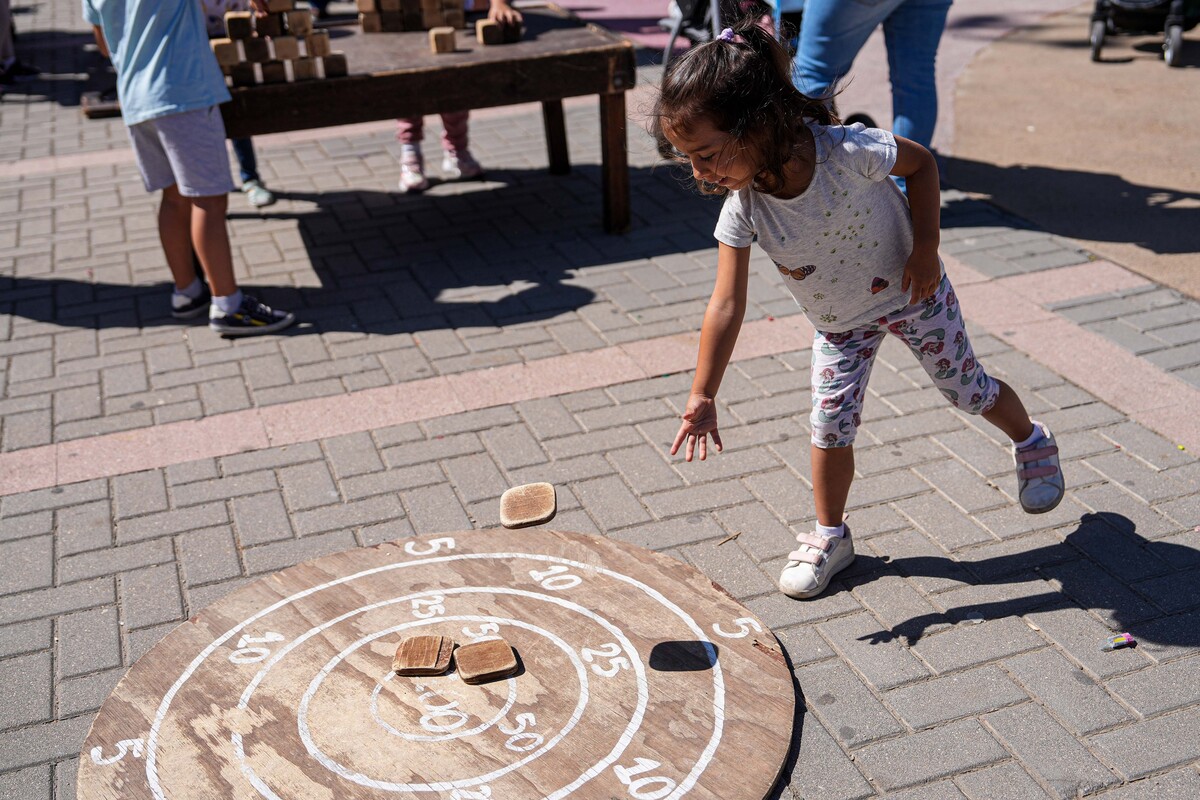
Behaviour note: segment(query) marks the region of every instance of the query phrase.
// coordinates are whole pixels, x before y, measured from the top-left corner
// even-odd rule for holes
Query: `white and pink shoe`
[[[790,554],[788,563],[781,573],[779,587],[784,594],[797,599],[805,599],[818,596],[824,591],[832,577],[853,562],[855,554],[850,528],[845,526],[844,536],[824,536],[817,533],[800,533],[795,537],[801,546]]]

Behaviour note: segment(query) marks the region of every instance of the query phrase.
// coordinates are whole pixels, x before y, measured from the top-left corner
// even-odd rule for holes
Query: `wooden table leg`
[[[549,162],[549,170],[551,174],[560,175],[569,174],[570,167],[564,113],[561,100],[542,101],[545,136],[547,145]]]
[[[604,220],[605,230],[610,233],[621,233],[628,230],[631,216],[626,129],[626,106],[624,92],[600,95],[600,110]]]

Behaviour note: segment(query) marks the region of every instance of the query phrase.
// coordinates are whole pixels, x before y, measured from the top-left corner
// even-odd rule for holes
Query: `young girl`
[[[770,35],[748,21],[678,58],[665,73],[653,121],[660,154],[688,163],[702,191],[726,196],[715,233],[719,246],[716,282],[703,322],[696,374],[671,454],[685,444],[685,460],[706,457],[708,435],[721,451],[715,396],[732,353],[745,312],[750,244],[757,238],[816,331],[812,349],[812,472],[817,530],[801,534],[780,579],[780,590],[795,598],[814,598],[854,557],[853,541],[842,519],[854,471],[853,444],[874,358],[886,332],[897,336],[909,347],[941,392],[957,408],[982,416],[1013,440],[1020,504],[1030,514],[1050,511],[1065,493],[1054,438],[1046,425],[1032,421],[1012,388],[988,375],[974,357],[958,303],[938,257],[940,200],[938,168],[930,151],[906,139],[858,124],[842,128],[824,105],[798,92],[791,83],[789,56]],[[907,200],[888,175],[907,179]]]

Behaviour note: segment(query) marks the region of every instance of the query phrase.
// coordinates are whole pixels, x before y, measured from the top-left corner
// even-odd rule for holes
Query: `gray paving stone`
[[[737,535],[739,543],[757,560],[761,561],[782,556],[792,551],[795,547],[794,533],[767,509],[761,503],[752,502],[716,511],[716,518],[729,535]]]
[[[685,558],[733,596],[740,599],[777,590],[773,580],[761,571],[735,540],[726,541],[723,539],[683,548]]]
[[[816,598],[803,601],[797,601],[779,592],[769,594],[750,599],[744,603],[763,623],[773,630],[779,630],[792,626],[817,622],[851,613],[862,611],[862,607],[849,592],[840,590],[835,581],[826,592]],[[777,575],[782,568],[784,562],[778,561],[763,565],[764,570],[770,575]]]
[[[168,503],[163,474],[159,469],[117,476],[113,480],[114,509],[118,519],[167,510]]]
[[[52,714],[51,699],[52,673],[51,656],[47,650],[0,661],[0,684],[10,688],[5,703],[0,704],[0,730],[8,729],[50,719]],[[16,691],[11,691],[16,687],[21,687]]]
[[[856,753],[856,760],[871,778],[888,792],[950,776],[1000,761],[1008,757],[1008,753],[973,719],[969,719],[865,747]]]
[[[172,486],[204,480],[217,478],[220,474],[216,459],[202,459],[181,464],[168,466],[165,471],[168,486]]]
[[[202,481],[174,487],[172,491],[173,502],[178,508],[205,504],[218,500],[226,500],[278,489],[278,484],[275,473],[266,470],[225,477],[210,481]]]
[[[789,470],[778,469],[770,471],[747,475],[740,482],[776,516],[791,524],[814,515],[809,486]]]
[[[963,717],[972,716],[1028,700],[1028,695],[995,665],[921,682],[892,690],[883,695],[884,700],[906,724],[917,730],[948,722]]]
[[[1089,741],[1122,775],[1131,780],[1197,760],[1199,747],[1194,732],[1200,719],[1200,707],[1141,722],[1110,732],[1091,737]]]
[[[294,539],[283,540],[245,549],[243,555],[247,573],[254,575],[286,568],[307,560],[353,548],[357,544],[352,534],[346,529]],[[208,598],[211,603],[214,598]]]
[[[940,494],[928,493],[895,501],[893,507],[950,553],[965,547],[995,542],[994,537],[990,533],[974,523],[969,514],[964,514],[960,507],[953,505]]]
[[[229,526],[219,526],[190,532],[180,536],[178,543],[185,585],[192,586],[224,580],[242,575],[237,544]]]
[[[306,511],[295,512],[291,515],[293,524],[298,536],[303,536],[362,525],[383,522],[402,517],[405,513],[399,498],[393,495],[382,495],[348,503],[326,506]],[[406,494],[406,499],[411,503],[416,492]],[[430,487],[434,489],[444,489],[445,494],[450,495],[449,487]]]
[[[523,420],[530,428],[536,438],[543,440],[579,432],[582,430],[574,415],[565,407],[559,397],[548,398],[521,402],[515,405]]]
[[[1191,657],[1112,679],[1107,684],[1108,689],[1134,708],[1140,714],[1149,717],[1200,703],[1200,681],[1196,680],[1200,668],[1200,658]]]
[[[710,511],[725,506],[730,506],[752,501],[753,497],[741,482],[734,480],[726,480],[717,482],[664,491],[643,497],[643,501],[658,518],[667,517],[703,511]]]
[[[641,502],[620,479],[614,476],[583,481],[575,485],[574,490],[583,505],[603,529],[612,530],[651,520],[651,516]]]
[[[278,473],[278,480],[288,507],[294,512],[326,506],[340,501],[341,497],[330,473],[328,465],[322,461],[318,461],[281,468]]]
[[[1042,650],[1007,659],[1004,663],[1009,672],[1036,698],[1076,735],[1080,736],[1131,721],[1134,717],[1117,702],[1081,668],[1069,663],[1065,657],[1051,650]]]
[[[945,553],[921,533],[914,531],[903,531],[899,533],[873,537],[868,542],[869,550],[890,561],[891,565],[903,575],[907,576],[921,592],[932,593],[971,584],[974,579],[964,567],[948,557]]]
[[[1030,703],[999,710],[985,716],[985,721],[996,734],[1035,774],[1039,776],[1055,797],[1070,798],[1092,793],[1118,782],[1117,778],[1076,739],[1064,729],[1040,706]]]
[[[1072,498],[1072,489],[1068,489],[1065,497],[1055,509],[1035,515],[1028,514],[1013,500],[1011,504],[993,510],[980,512],[974,516],[976,521],[983,525],[997,537],[1003,539],[1022,536],[1040,530],[1067,529],[1071,526],[1077,526],[1082,517],[1089,512]],[[1070,486],[1073,482],[1072,472],[1064,467],[1064,475]],[[1011,489],[1015,495],[1015,485]]]
[[[279,492],[268,492],[267,493],[236,498],[231,504],[239,542],[242,547],[249,547],[271,541],[292,538],[293,534],[292,524]],[[221,511],[222,523],[227,519],[222,506]]]
[[[54,544],[52,536],[39,536],[0,544],[0,594],[11,594],[51,586],[54,576]]]
[[[789,785],[796,798],[820,798],[824,800],[858,800],[876,795],[873,788],[821,723],[811,715],[805,715],[802,731],[793,731],[793,737],[799,734],[800,746],[795,768],[790,778]]]
[[[226,477],[274,469],[314,461],[323,460],[324,456],[318,442],[306,442],[293,445],[230,455],[219,459],[221,474]]]
[[[499,471],[489,454],[483,453],[474,455],[448,459],[441,463],[460,497],[468,504],[488,499],[498,499],[509,487],[509,483]]]
[[[21,623],[0,625],[0,659],[50,648],[52,644],[52,624],[50,619],[40,619]]]
[[[906,646],[888,637],[878,637],[879,621],[869,614],[859,614],[840,618],[819,625],[818,629],[834,646],[843,658],[877,690],[883,691],[911,682],[928,678],[930,671],[914,657]]]
[[[796,674],[807,708],[818,716],[837,740],[852,749],[880,738],[902,733],[904,729],[900,723],[850,669],[836,659],[796,669]]]
[[[61,583],[69,583],[159,564],[173,563],[175,558],[171,542],[167,539],[160,538],[93,552],[85,553],[60,559],[58,563],[58,577]]]
[[[179,620],[184,617],[177,568],[173,562],[126,572],[121,575],[119,580],[122,617],[126,631]]]
[[[1076,561],[1062,564],[1050,565],[1040,570],[1042,575],[1057,584],[1061,591],[1081,606],[1089,609],[1101,619],[1118,631],[1127,629],[1130,624],[1152,619],[1162,614],[1159,610],[1110,574],[1089,562]]]
[[[125,636],[127,656],[130,661],[135,662],[146,654],[168,634],[177,627],[178,623],[173,621],[134,630],[127,630]]]
[[[862,641],[883,643],[896,640],[909,647],[926,632],[932,632],[950,625],[950,621],[905,579],[888,570],[862,576],[852,575],[843,579],[853,592],[856,598],[883,623],[876,623],[871,630],[862,635]],[[858,567],[863,559],[853,566]]]
[[[1121,424],[1110,426],[1099,431],[1105,438],[1111,440],[1131,455],[1150,464],[1154,468],[1160,470],[1196,461],[1195,456],[1179,450],[1177,446],[1166,439],[1138,424],[1131,422]]]
[[[462,506],[461,502],[448,485],[437,485],[405,491],[402,496],[407,515],[417,535],[423,535],[436,532],[448,532],[471,529],[472,525]],[[382,512],[374,521],[384,521],[390,518],[387,514],[398,517],[387,508],[372,507]]]
[[[428,441],[410,442],[391,447],[380,441],[384,448],[381,453],[385,464],[390,468],[407,466],[462,455],[467,455],[484,451],[482,443],[475,432],[454,435],[448,435]]]
[[[1169,519],[1155,509],[1138,503],[1131,503],[1124,492],[1108,482],[1072,491],[1073,498],[1099,513],[1105,524],[1128,535],[1143,546],[1147,546],[1142,540],[1162,537],[1180,530],[1180,524]]]
[[[1050,797],[1018,763],[1011,762],[998,765],[956,777],[956,781],[971,800],[1045,800]]]
[[[500,466],[505,470],[519,468],[544,463],[548,460],[546,453],[525,424],[516,424],[491,429],[481,433],[481,438]]]
[[[1193,768],[1185,768],[1165,774],[1145,778],[1114,789],[1102,795],[1105,800],[1189,800],[1200,795],[1200,774]]]
[[[101,670],[120,667],[122,660],[117,610],[113,605],[61,616],[58,620],[58,649],[56,668],[60,677],[71,677]]]
[[[1114,484],[1124,489],[1145,502],[1156,503],[1192,494],[1193,490],[1185,484],[1175,479],[1170,473],[1149,468],[1123,452],[1087,458],[1086,463]]]
[[[48,511],[44,511],[0,520],[4,523],[0,530],[0,542],[50,534],[54,532],[54,512]]]
[[[107,499],[108,491],[107,480],[94,480],[80,483],[10,495],[0,498],[0,519],[28,514],[49,509],[57,509],[92,501]]]
[[[939,674],[943,674],[999,660],[1016,654],[1046,646],[1045,642],[1019,619],[1007,617],[998,619],[986,619],[981,624],[961,623],[952,628],[923,638],[911,648],[913,652]]]
[[[0,774],[0,796],[17,800],[51,800],[52,795],[51,768],[49,764],[42,764]]]
[[[90,717],[76,717],[46,724],[40,724],[0,734],[0,770],[7,770],[72,757],[79,753],[92,721]]]
[[[114,586],[111,578],[103,578],[69,585],[42,589],[15,595],[0,597],[0,618],[10,624],[103,605],[114,601]]]

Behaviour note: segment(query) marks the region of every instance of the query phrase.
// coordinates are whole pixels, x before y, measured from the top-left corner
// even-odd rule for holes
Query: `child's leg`
[[[441,116],[443,127],[442,144],[444,150],[450,153],[466,152],[469,148],[469,111],[442,113]]]
[[[233,270],[231,247],[226,226],[226,215],[228,200],[226,195],[211,196],[186,198],[191,204],[191,240],[208,280],[212,293],[216,297],[232,296],[239,290]]]
[[[934,296],[889,318],[889,330],[905,341],[942,393],[955,407],[972,414],[980,414],[1012,439],[1018,480],[1016,493],[1022,506],[1028,513],[1043,513],[1056,507],[1063,497],[1065,486],[1059,464],[1057,446],[1048,428],[1031,420],[1019,397],[1008,385],[989,376],[974,356],[955,294],[947,278],[943,277]]]
[[[406,145],[419,147],[423,137],[423,117],[418,116],[410,118],[401,118],[397,119],[397,128],[396,137],[401,146]]]
[[[177,292],[190,286],[196,278],[192,259],[191,228],[191,203],[179,193],[177,186],[171,185],[163,190],[158,215],[158,224],[161,243]]]
[[[842,447],[823,448],[813,444],[811,448],[811,465],[815,511],[818,524],[830,528],[836,528],[842,524],[849,492],[854,472],[854,457],[852,444]]]

